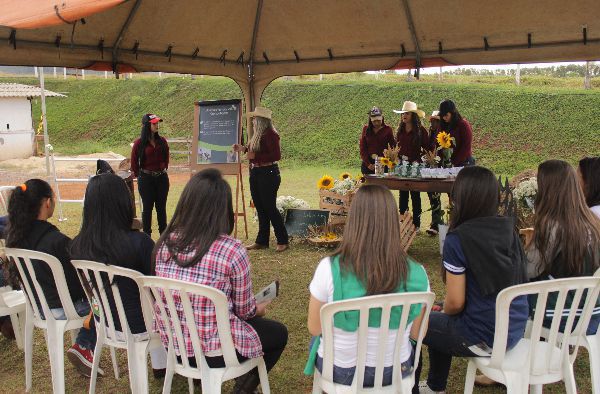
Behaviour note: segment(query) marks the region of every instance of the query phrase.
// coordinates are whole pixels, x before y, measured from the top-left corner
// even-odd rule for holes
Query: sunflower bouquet
[[[437,136],[436,140],[439,146],[436,150],[441,152],[441,167],[451,167],[451,158],[453,151],[453,147],[455,144],[455,138],[451,136],[447,131],[441,131]]]
[[[385,166],[387,166],[389,170],[393,169],[399,162],[399,155],[400,147],[398,146],[392,147],[389,143],[387,148],[383,150],[383,157],[380,158],[380,163]]]

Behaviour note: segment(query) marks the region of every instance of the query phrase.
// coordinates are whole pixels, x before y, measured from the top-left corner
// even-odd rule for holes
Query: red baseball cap
[[[160,117],[154,114],[145,114],[142,119],[142,123],[146,123],[148,122],[152,124],[155,124],[163,121]]]

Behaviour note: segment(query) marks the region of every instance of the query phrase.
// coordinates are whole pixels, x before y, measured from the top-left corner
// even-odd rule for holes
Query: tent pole
[[[46,175],[49,176],[50,174],[50,164],[48,152],[49,139],[47,127],[46,107],[45,94],[45,89],[44,68],[40,66],[39,71],[39,79],[41,94],[41,105],[42,119],[44,135],[44,148],[46,164]]]
[[[420,79],[421,57],[421,50],[420,45],[416,31],[416,29],[412,15],[409,5],[408,0],[403,0],[403,4],[409,28],[413,42],[415,46],[415,75],[416,79]]]

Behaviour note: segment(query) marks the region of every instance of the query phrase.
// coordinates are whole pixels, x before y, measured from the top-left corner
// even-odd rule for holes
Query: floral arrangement
[[[429,168],[437,168],[441,159],[440,158],[437,154],[438,150],[439,149],[435,148],[431,150],[431,151],[423,149],[423,154],[421,158],[423,163]]]
[[[319,179],[317,183],[317,187],[321,190],[328,190],[332,192],[337,194],[344,195],[354,192],[364,181],[364,177],[361,175],[353,178],[351,174],[347,172],[345,172],[340,175],[340,179],[335,179],[329,175],[325,175]]]
[[[276,206],[282,216],[285,217],[286,210],[291,209],[310,209],[309,205],[306,201],[290,196],[279,196],[276,200]]]
[[[523,180],[514,188],[513,192],[513,196],[517,203],[518,207],[524,210],[528,213],[533,213],[534,207],[534,201],[536,197],[538,189],[537,186],[537,177],[532,177]]]
[[[392,147],[389,143],[387,148],[383,150],[383,157],[380,158],[380,163],[385,166],[390,170],[399,163],[399,154],[400,146]]]
[[[453,151],[453,145],[455,145],[455,138],[450,136],[450,134],[445,131],[442,131],[438,133],[436,140],[439,146],[435,151],[441,151],[441,161],[442,167],[450,167],[451,163],[450,159],[452,155]]]
[[[314,245],[322,247],[330,247],[328,248],[336,247],[342,239],[343,230],[343,226],[337,225],[328,224],[324,226],[308,226],[308,236],[307,238],[308,242]]]
[[[328,175],[324,175],[318,180],[317,185],[318,189],[323,189],[328,190],[334,187],[334,178]]]

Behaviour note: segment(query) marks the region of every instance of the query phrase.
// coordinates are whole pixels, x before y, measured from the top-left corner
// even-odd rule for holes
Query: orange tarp
[[[25,0],[0,0],[0,25],[7,26],[19,29],[32,29],[58,25],[66,22],[73,22],[90,15],[107,10],[127,0]]]

